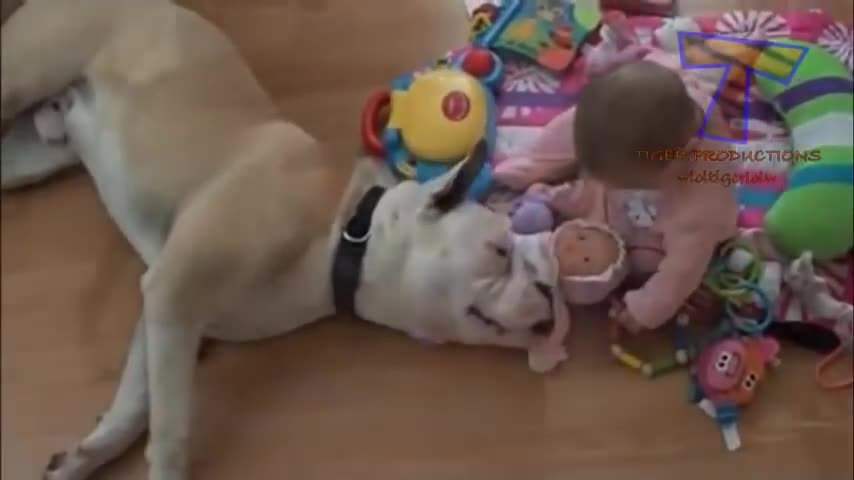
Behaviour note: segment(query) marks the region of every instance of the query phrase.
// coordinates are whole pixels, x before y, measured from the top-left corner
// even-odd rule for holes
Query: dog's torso
[[[258,83],[234,46],[217,29],[194,13],[169,4],[156,4],[121,19],[101,48],[95,52],[79,80],[61,94],[69,109],[64,113],[69,145],[91,174],[107,211],[125,236],[150,267],[154,265],[166,245],[176,219],[191,208],[197,219],[181,232],[192,230],[193,238],[208,236],[208,241],[191,246],[199,260],[235,245],[248,254],[227,272],[213,266],[214,273],[232,276],[222,297],[209,299],[215,319],[207,323],[205,335],[226,340],[266,339],[332,313],[328,265],[334,245],[331,235],[352,170],[351,165],[333,164],[316,140],[297,126],[283,120],[275,104]],[[221,200],[207,202],[214,195]]]
[[[333,159],[321,143],[299,127],[286,120],[229,40],[214,26],[196,14],[164,0],[29,0],[2,27],[3,188],[41,180],[79,157],[91,175],[108,213],[148,267],[140,282],[143,306],[114,403],[96,429],[75,449],[47,467],[46,480],[81,480],[121,452],[150,426],[151,480],[186,480],[191,386],[197,348],[203,336],[226,340],[255,340],[285,333],[334,313],[332,267],[345,225],[369,189],[378,184],[388,187],[369,216],[370,234],[359,262],[361,274],[351,294],[357,315],[435,343],[456,342],[531,348],[541,344],[553,314],[549,296],[542,291],[543,273],[522,254],[516,254],[507,217],[465,200],[466,192],[487,160],[486,142],[476,144],[469,159],[430,183],[396,182],[372,159]]]

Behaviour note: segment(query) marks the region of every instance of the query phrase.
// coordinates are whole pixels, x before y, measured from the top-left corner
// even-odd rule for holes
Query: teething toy
[[[754,399],[757,385],[765,378],[767,365],[776,365],[780,347],[776,340],[768,337],[744,337],[740,338],[727,338],[713,344],[701,352],[693,369],[692,382],[692,400],[707,414],[716,420],[721,430],[724,442],[728,450],[732,451],[740,448],[741,443],[736,424],[738,409],[747,405]]]
[[[674,350],[670,353],[659,356],[650,360],[645,360],[640,356],[629,351],[624,345],[621,325],[615,320],[611,320],[609,328],[610,350],[612,355],[622,364],[630,369],[638,371],[647,378],[654,378],[687,366],[689,361],[696,355],[687,335],[687,328],[689,321],[687,314],[681,314],[676,317],[674,328]]]
[[[689,331],[691,324],[705,324],[711,321],[716,323],[723,313],[723,305],[717,296],[706,288],[701,287],[691,295],[685,305],[681,308],[674,321],[673,330],[673,350],[650,360],[646,360],[641,356],[630,351],[625,345],[622,334],[623,328],[616,320],[612,319],[609,330],[610,348],[611,354],[622,364],[630,369],[638,371],[646,377],[651,379],[688,366],[691,360],[696,357],[698,348],[696,344],[692,339]]]
[[[490,88],[496,87],[502,71],[501,59],[488,50],[473,48],[464,53],[455,64],[444,63],[425,73],[410,73],[399,76],[393,81],[391,89],[379,91],[372,96],[363,111],[362,136],[366,147],[371,153],[384,157],[394,172],[404,179],[412,179],[425,182],[446,172],[458,162],[464,160],[477,142],[484,138],[487,143],[488,155],[492,154],[496,138],[495,99]],[[491,167],[485,164],[470,190],[470,195],[478,200],[485,195],[491,185]],[[385,125],[379,125],[381,112],[385,109],[389,113]],[[376,132],[382,128],[381,138]]]
[[[442,58],[427,72],[412,72],[401,75],[394,79],[390,88],[375,92],[369,99],[362,112],[361,132],[364,145],[369,152],[385,159],[391,168],[400,178],[425,182],[446,172],[458,162],[466,159],[475,144],[482,139],[486,141],[489,156],[494,152],[496,133],[496,101],[493,93],[500,85],[503,72],[503,61],[492,49],[494,42],[521,7],[521,0],[513,0],[504,6],[484,5],[475,10],[472,19],[472,45],[451,58]],[[491,168],[488,164],[481,169],[468,194],[475,199],[483,199],[490,189],[492,181]]]

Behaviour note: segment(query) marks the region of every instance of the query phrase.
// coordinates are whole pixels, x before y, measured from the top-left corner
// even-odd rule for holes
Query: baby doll
[[[563,223],[553,234],[553,253],[558,265],[559,281],[563,295],[570,304],[579,305],[593,305],[606,299],[624,280],[628,271],[627,257],[625,245],[620,236],[606,225],[579,219]]]
[[[696,134],[700,131],[715,132],[725,124],[718,110],[705,114],[715,88],[679,69],[679,59],[660,51],[637,49],[643,60],[607,62],[609,51],[603,46],[601,59],[594,66],[589,84],[580,92],[577,106],[559,115],[547,126],[527,157],[506,160],[493,171],[497,180],[517,189],[535,188],[560,219],[582,218],[607,224],[625,240],[632,272],[648,278],[641,288],[628,292],[619,304],[617,319],[631,330],[658,328],[673,316],[700,283],[716,246],[736,234],[737,204],[733,187],[712,181],[733,169],[732,162],[713,162],[707,157],[730,147]],[[567,182],[580,170],[582,179],[547,188],[536,184]]]
[[[580,305],[591,305],[603,301],[623,282],[627,272],[626,251],[622,239],[606,225],[580,220],[563,223],[555,232],[523,236],[531,242],[530,246],[543,254],[527,257],[548,266],[542,270],[552,272],[549,282],[555,307],[555,326],[550,336],[529,351],[530,369],[537,371],[548,371],[567,357],[564,342],[569,331],[570,317],[567,304]],[[536,244],[542,241],[548,242],[548,249],[538,248]]]

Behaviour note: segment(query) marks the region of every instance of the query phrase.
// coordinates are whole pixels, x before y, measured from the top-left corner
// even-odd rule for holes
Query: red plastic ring
[[[382,126],[378,125],[379,115],[383,108],[389,105],[391,101],[391,94],[389,90],[385,89],[373,93],[368,99],[362,112],[361,121],[361,134],[364,145],[369,153],[379,156],[385,156],[385,149],[382,142],[378,136],[378,132]]]

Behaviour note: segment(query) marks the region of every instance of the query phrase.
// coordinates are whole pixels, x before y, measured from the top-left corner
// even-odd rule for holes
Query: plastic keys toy
[[[687,335],[687,328],[690,320],[686,314],[680,314],[676,320],[674,328],[674,340],[675,348],[673,352],[647,361],[628,351],[622,344],[622,327],[615,321],[611,321],[609,333],[611,353],[620,363],[633,370],[637,370],[648,378],[653,378],[685,367],[694,356],[695,351]]]

